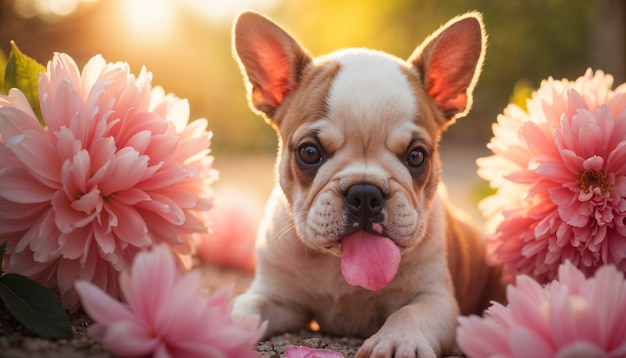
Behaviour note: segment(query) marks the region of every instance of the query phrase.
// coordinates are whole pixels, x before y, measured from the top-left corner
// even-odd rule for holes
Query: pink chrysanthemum
[[[497,193],[480,204],[486,217],[491,219],[496,232],[487,239],[489,256],[495,264],[503,264],[510,277],[525,272],[543,284],[555,278],[558,265],[569,260],[589,277],[603,264],[614,264],[622,271],[626,271],[626,83],[612,91],[613,77],[598,70],[594,75],[590,69],[585,75],[574,81],[546,79],[527,102],[527,112],[511,103],[498,118],[498,123],[493,127],[494,135],[489,147],[495,155],[478,160],[479,174],[497,188]]]
[[[212,195],[209,186],[215,174],[211,168],[212,158],[208,156],[211,133],[206,131],[207,122],[203,119],[189,123],[189,106],[187,101],[168,95],[159,87],[151,88],[151,74],[143,68],[138,77],[132,76],[127,63],[106,63],[101,56],[94,56],[80,72],[74,61],[66,54],[55,54],[39,81],[39,98],[45,126],[40,124],[23,94],[18,89],[11,89],[8,96],[0,96],[0,242],[7,242],[6,271],[19,273],[36,280],[49,288],[58,289],[65,308],[75,310],[80,304],[72,283],[78,279],[89,280],[116,297],[118,272],[129,265],[136,253],[158,243],[166,243],[182,255],[192,251],[192,233],[206,230],[195,217],[195,211],[211,207]]]
[[[623,273],[618,271],[614,265],[607,265],[598,269],[593,278],[586,279],[583,273],[568,261],[558,268],[558,280],[544,287],[525,274],[517,277],[516,286],[509,285],[507,289],[508,307],[495,302],[486,311],[487,316],[483,318],[477,316],[459,317],[460,325],[457,329],[457,344],[468,356],[481,358],[496,357],[626,357],[626,284]]]
[[[156,245],[152,251],[139,253],[133,262],[130,271],[126,270],[120,274],[120,288],[126,303],[119,302],[88,281],[77,281],[75,284],[85,310],[96,323],[88,327],[88,334],[114,354],[124,357],[191,357],[259,357],[254,348],[265,331],[266,322],[259,326],[259,317],[234,322],[230,315],[229,304],[230,289],[226,288],[209,297],[204,293],[200,271],[194,270],[182,276],[177,267],[171,252],[163,245]]]

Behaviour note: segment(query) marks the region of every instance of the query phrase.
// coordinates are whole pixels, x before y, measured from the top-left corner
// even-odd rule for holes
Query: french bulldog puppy
[[[487,266],[480,234],[469,224],[457,218],[441,192],[438,145],[442,132],[457,118],[466,114],[471,106],[473,90],[483,62],[486,41],[480,13],[474,12],[452,19],[424,41],[406,61],[381,52],[364,49],[342,50],[313,59],[295,39],[265,16],[252,12],[243,12],[234,24],[234,49],[247,85],[250,105],[274,127],[278,135],[277,184],[269,201],[257,243],[258,264],[252,285],[233,302],[233,316],[259,315],[268,322],[266,336],[304,329],[315,319],[322,332],[332,335],[369,337],[358,351],[358,357],[433,357],[448,353],[454,346],[457,314],[482,313],[492,299],[502,299],[501,270]]]

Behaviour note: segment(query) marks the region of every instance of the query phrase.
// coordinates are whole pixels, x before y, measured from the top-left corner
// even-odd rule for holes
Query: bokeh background
[[[266,14],[285,27],[316,56],[344,47],[365,47],[382,50],[405,59],[425,37],[453,16],[472,10],[483,12],[489,43],[484,70],[475,92],[474,107],[470,115],[451,127],[443,141],[444,174],[453,195],[462,206],[474,210],[481,184],[475,173],[475,158],[490,153],[484,148],[491,136],[491,125],[515,93],[523,95],[547,77],[576,79],[589,67],[613,74],[617,85],[626,81],[626,0],[474,0],[297,0],[0,0],[0,49],[7,55],[13,39],[23,52],[44,64],[57,52],[69,53],[81,68],[91,56],[100,53],[110,62],[123,61],[130,63],[133,72],[138,73],[143,65],[153,73],[153,83],[190,101],[193,118],[207,118],[214,133],[213,154],[216,158],[215,166],[222,172],[222,178],[216,186],[219,190],[237,192],[259,207],[271,188],[273,157],[276,147],[275,135],[270,127],[248,109],[240,73],[231,53],[231,27],[237,13],[243,9],[252,9]]]

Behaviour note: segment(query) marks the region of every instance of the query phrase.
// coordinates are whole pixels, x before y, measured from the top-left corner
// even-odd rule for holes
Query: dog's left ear
[[[471,12],[451,20],[425,40],[414,52],[408,61],[418,72],[428,93],[440,111],[447,124],[453,119],[464,116],[471,107],[473,90],[480,73],[483,61],[486,44],[486,36],[480,13]]]

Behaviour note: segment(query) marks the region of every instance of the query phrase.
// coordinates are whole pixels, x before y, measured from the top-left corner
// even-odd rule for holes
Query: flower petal
[[[69,233],[77,227],[82,227],[93,221],[96,213],[86,213],[82,211],[78,211],[73,208],[73,204],[63,191],[57,191],[52,198],[51,203],[55,211],[55,221],[59,230],[64,233]]]
[[[341,353],[325,349],[316,349],[303,346],[291,346],[284,351],[285,358],[342,358],[344,357]]]
[[[592,357],[607,357],[606,352],[591,342],[583,341],[576,341],[572,343],[559,348],[554,357],[557,358],[569,358]]]
[[[44,133],[44,129],[39,122],[29,106],[26,108],[19,108],[18,104],[11,102],[12,106],[3,107],[0,102],[0,135],[5,141],[29,131],[34,131]],[[16,100],[15,98],[11,98],[11,96],[16,95],[23,97],[23,95],[18,89],[10,89],[10,101]],[[17,100],[23,100],[21,98]]]
[[[173,286],[180,275],[172,254],[166,245],[157,245],[152,251],[139,253],[134,259],[130,273],[130,276],[124,274],[120,279],[120,286],[123,293],[130,306],[140,317],[148,318],[152,319],[161,308],[166,307],[161,303],[172,291]]]
[[[621,176],[626,175],[626,141],[621,141],[616,147],[612,149],[608,156],[606,166],[607,171]]]
[[[29,204],[34,203],[42,203],[50,201],[57,190],[48,186],[32,176],[31,172],[22,167],[10,167],[0,169],[0,181],[3,185],[0,185],[0,196],[10,201],[17,203]]]
[[[106,176],[99,184],[100,189],[105,196],[112,194],[116,192],[126,190],[136,185],[143,176],[148,166],[148,157],[141,155],[131,147],[125,147],[116,153],[114,162]]]
[[[201,320],[209,318],[201,316],[205,306],[205,299],[201,294],[201,274],[197,271],[192,271],[179,279],[169,288],[172,292],[176,292],[176,295],[168,294],[163,295],[159,304],[162,307],[167,307],[167,309],[156,309],[153,313],[154,325],[159,332],[166,334],[174,340],[181,340],[188,336],[186,327],[200,325],[202,324]],[[220,316],[214,315],[210,319],[217,320]]]
[[[119,220],[116,225],[113,225],[112,229],[117,238],[125,243],[129,243],[137,247],[146,247],[150,245],[151,239],[148,233],[147,224],[141,216],[133,207],[125,205],[112,198],[105,204],[106,210],[110,213],[114,214]]]
[[[555,350],[548,336],[547,337],[531,329],[521,326],[513,326],[509,336],[509,343],[513,357],[553,357]]]
[[[457,329],[457,334],[456,341],[462,351],[470,357],[476,357],[507,356],[511,355],[508,343],[507,331],[500,327],[492,320],[475,316],[466,317],[458,316],[459,325]]]
[[[102,341],[103,346],[109,350],[114,354],[125,357],[138,357],[151,355],[162,343],[159,337],[155,337],[151,331],[146,327],[142,326],[135,321],[120,321],[110,325],[106,330],[103,336]]]
[[[118,301],[109,296],[101,289],[87,281],[79,280],[74,283],[75,288],[79,295],[84,309],[89,316],[95,321],[105,326],[109,326],[120,321],[135,321],[136,319],[134,315],[129,308],[129,306]]]
[[[60,180],[60,171],[61,163],[56,153],[55,147],[54,147],[46,134],[38,131],[26,131],[21,135],[15,136],[6,141],[5,146],[19,158],[24,166],[36,175],[52,185],[57,184]]]

